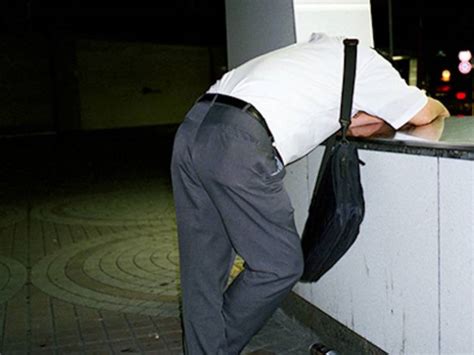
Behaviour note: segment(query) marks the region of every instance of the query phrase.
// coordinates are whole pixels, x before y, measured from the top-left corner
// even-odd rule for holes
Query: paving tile
[[[88,334],[83,334],[83,340],[85,344],[89,344],[100,343],[106,340],[103,334],[99,333],[86,333]]]
[[[51,349],[55,348],[55,345],[50,343],[43,343],[37,344],[33,343],[31,346],[31,350],[33,353],[37,351],[51,350]]]
[[[27,344],[23,343],[15,343],[13,344],[4,344],[4,347],[1,353],[3,354],[3,353],[7,354],[16,353],[27,354],[28,352],[28,348]]]
[[[66,355],[82,355],[84,354],[83,349],[76,346],[63,346],[57,348],[57,352],[62,355],[62,354]]]
[[[135,345],[133,340],[132,339],[128,339],[118,342],[112,342],[111,344],[115,352],[119,353],[120,354],[139,354],[141,350],[140,349],[137,345]]]
[[[159,339],[159,340],[147,338],[138,338],[137,341],[139,342],[140,346],[143,351],[148,351],[159,350],[163,351],[168,349],[168,345],[163,340]]]
[[[136,335],[144,335],[148,336],[149,335],[153,335],[153,336],[157,333],[156,328],[152,325],[145,325],[147,326],[139,327],[132,327]]]
[[[50,349],[32,349],[31,355],[54,355],[56,354],[54,350]],[[18,354],[25,355],[25,353],[19,352],[7,352],[9,353],[5,353],[5,355],[11,355]]]
[[[111,349],[108,344],[98,344],[90,345],[86,344],[86,347],[85,345],[84,350],[85,354],[90,355],[109,354],[111,354]]]
[[[38,196],[30,195],[31,200],[19,209],[11,209],[7,219],[18,224],[14,227],[0,225],[0,255],[9,260],[14,258],[32,283],[19,282],[17,291],[0,309],[0,330],[4,335],[0,342],[0,354],[41,354],[65,354],[108,355],[114,352],[121,354],[182,355],[182,332],[178,301],[178,285],[177,246],[175,220],[173,215],[169,177],[158,172],[152,179],[136,175],[130,180],[111,176],[95,182],[68,178],[60,185],[39,189]],[[306,343],[315,340],[314,334],[296,324],[278,311],[252,340],[245,351],[268,350],[280,355],[292,355],[307,354]],[[146,226],[138,224],[151,216],[156,218]]]
[[[81,344],[81,342],[77,335],[73,335],[71,336],[58,336],[57,339],[57,346],[70,345],[74,344],[72,345],[80,346]]]
[[[183,355],[184,353],[182,349],[169,349],[167,355]]]

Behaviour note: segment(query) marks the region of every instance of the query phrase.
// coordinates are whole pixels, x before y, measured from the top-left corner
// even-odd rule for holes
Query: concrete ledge
[[[334,349],[339,353],[346,355],[350,354],[365,355],[386,355],[388,353],[379,348],[344,325],[328,315],[315,306],[311,304],[292,291],[282,304],[281,307],[286,314],[314,331],[325,345]]]

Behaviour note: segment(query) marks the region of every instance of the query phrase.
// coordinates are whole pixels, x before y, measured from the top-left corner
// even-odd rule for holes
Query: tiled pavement
[[[76,152],[70,147],[58,155],[57,150],[34,154],[28,151],[3,157],[0,181],[0,354],[182,354],[179,309],[179,288],[176,231],[169,178],[167,173],[169,146],[165,147],[162,158],[155,161],[139,147],[123,156],[116,144],[113,159],[108,155],[112,150],[90,155]],[[259,350],[272,351],[277,354],[308,354],[308,344],[317,340],[316,336],[278,310],[262,330],[254,338],[243,353]],[[233,277],[241,270],[242,264],[239,259],[233,271]],[[92,145],[87,153],[92,153],[101,146]],[[21,151],[23,146],[12,146]]]

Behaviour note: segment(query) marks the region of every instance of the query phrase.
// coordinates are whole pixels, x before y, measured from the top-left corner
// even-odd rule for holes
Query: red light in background
[[[466,92],[457,92],[455,95],[456,99],[461,100],[465,100],[467,96]]]
[[[451,86],[449,85],[441,85],[437,87],[437,91],[440,92],[446,93],[450,91],[451,90]]]

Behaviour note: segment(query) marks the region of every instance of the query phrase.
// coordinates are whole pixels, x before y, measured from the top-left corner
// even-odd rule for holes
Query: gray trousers
[[[234,107],[218,103],[198,102],[188,113],[175,138],[171,168],[178,229],[184,334],[184,345],[186,354],[226,355],[239,354],[252,337],[265,323],[301,276],[303,265],[301,246],[294,222],[293,209],[283,183],[285,168],[278,164],[270,138],[261,124],[248,114]],[[245,260],[245,268],[228,288],[228,278],[236,253]]]

